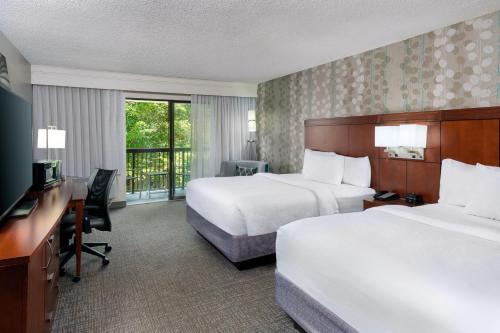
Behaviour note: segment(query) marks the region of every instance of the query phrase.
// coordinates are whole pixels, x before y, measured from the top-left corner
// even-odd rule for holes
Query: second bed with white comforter
[[[361,211],[363,199],[372,197],[375,192],[373,189],[345,184],[334,185],[310,180],[305,180],[302,174],[286,174],[280,175],[274,174],[260,173],[250,177],[225,177],[196,179],[188,183],[186,195],[187,204],[204,218],[219,228],[232,235],[237,236],[243,235],[254,236],[276,232],[279,227],[288,223],[302,218],[348,212]]]
[[[355,330],[365,332],[496,332],[500,326],[500,225],[499,221],[463,214],[463,207],[436,204],[413,208],[398,206],[377,207],[361,213],[326,216],[294,222],[279,229],[276,246],[277,264],[277,278],[283,278],[316,302],[329,313],[333,313]],[[309,331],[319,331],[314,326],[318,316],[311,319],[300,315],[300,305],[288,304],[287,293],[278,293],[278,303]]]

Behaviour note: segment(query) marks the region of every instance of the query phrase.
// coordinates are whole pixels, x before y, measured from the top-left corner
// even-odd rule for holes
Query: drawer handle
[[[50,250],[50,254],[49,259],[47,265],[43,267],[44,270],[47,269],[50,265],[52,259],[53,253],[53,249],[50,238],[46,241],[48,245]]]
[[[47,277],[47,281],[50,285],[50,288],[54,288],[55,279],[54,278],[54,272],[50,273]]]

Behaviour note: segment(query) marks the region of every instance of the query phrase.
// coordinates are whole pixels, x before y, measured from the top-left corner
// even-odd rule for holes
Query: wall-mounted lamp
[[[256,119],[255,110],[249,110],[248,113],[248,131],[251,133],[256,132]]]
[[[256,148],[254,144],[256,143],[255,137],[256,127],[256,117],[255,110],[249,110],[248,113],[248,127],[249,137],[247,141],[248,158],[251,160],[256,158]]]
[[[375,147],[384,147],[390,158],[397,158],[423,160],[424,158],[424,148],[426,148],[427,136],[427,125],[405,124],[397,126],[375,126]]]
[[[56,126],[48,126],[47,129],[38,129],[37,148],[43,149],[47,149],[47,160],[49,160],[49,149],[56,148],[63,149],[65,148],[66,130],[58,130]]]

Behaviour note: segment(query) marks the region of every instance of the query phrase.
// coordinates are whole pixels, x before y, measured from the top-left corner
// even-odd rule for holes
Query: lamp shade
[[[399,134],[400,130],[399,126],[375,126],[375,147],[396,147],[400,146],[399,141]]]
[[[248,131],[251,132],[256,132],[256,119],[255,110],[249,110],[248,113]]]
[[[54,129],[48,128],[50,129],[38,129],[37,148],[65,148],[65,144],[66,130],[60,130]],[[48,144],[46,143],[48,139]]]
[[[427,134],[427,126],[423,125],[409,124],[400,125],[399,136],[399,146],[408,147],[422,148],[426,148]]]

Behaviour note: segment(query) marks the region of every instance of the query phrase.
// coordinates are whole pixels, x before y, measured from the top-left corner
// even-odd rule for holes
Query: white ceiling
[[[242,82],[261,82],[381,46],[500,9],[500,1],[496,0],[272,0],[265,1],[253,0],[90,0],[86,1],[70,0],[0,0],[0,29],[32,64],[57,66],[184,78]]]

